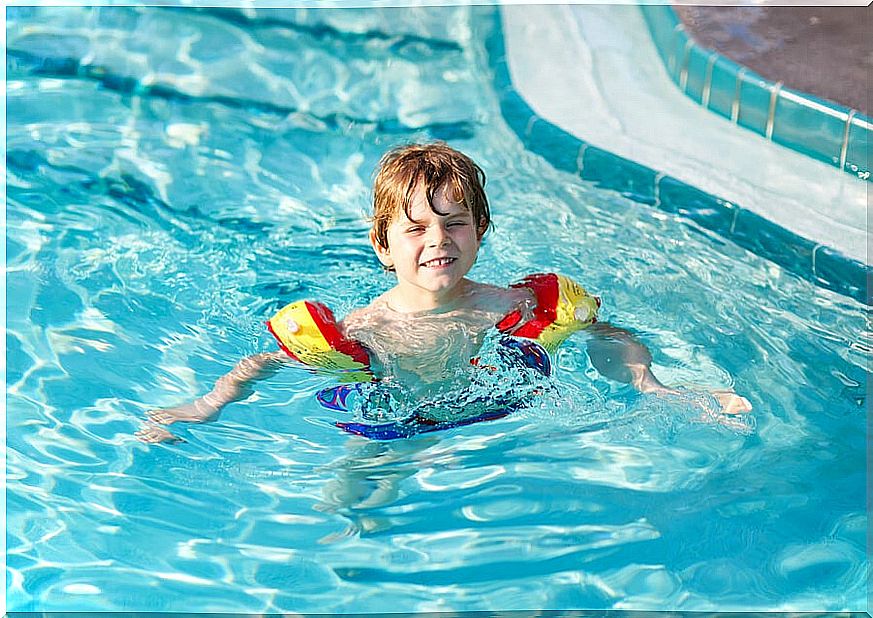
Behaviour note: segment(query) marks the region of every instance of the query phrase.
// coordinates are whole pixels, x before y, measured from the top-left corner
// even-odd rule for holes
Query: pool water
[[[861,304],[811,284],[685,220],[580,181],[525,150],[501,117],[482,40],[494,23],[494,8],[460,6],[374,10],[205,10],[129,7],[7,8],[7,606],[10,611],[356,612],[608,608],[708,610],[862,610],[866,609],[865,409],[871,336]],[[499,420],[388,444],[343,434],[332,423],[349,418],[319,407],[313,395],[332,379],[289,366],[211,424],[172,427],[185,443],[149,447],[133,438],[147,410],[200,396],[244,355],[276,349],[263,323],[280,305],[301,298],[320,299],[341,316],[390,287],[367,243],[369,191],[374,166],[385,149],[404,141],[442,139],[471,155],[485,169],[496,228],[487,238],[471,277],[504,285],[538,270],[566,273],[603,298],[602,318],[634,331],[653,351],[657,376],[686,390],[674,397],[644,396],[599,376],[587,359],[584,336],[571,339],[555,354],[556,376],[540,402]],[[701,412],[712,404],[703,387],[732,387],[751,401],[755,410],[740,422]]]

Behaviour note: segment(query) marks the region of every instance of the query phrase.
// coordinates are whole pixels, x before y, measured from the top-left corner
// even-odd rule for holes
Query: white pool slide
[[[839,250],[846,256],[867,263],[867,194],[870,183],[775,143],[736,125],[687,98],[669,78],[637,5],[503,5],[501,9],[507,57],[514,86],[538,115],[586,142],[642,164],[746,208],[806,238]]]

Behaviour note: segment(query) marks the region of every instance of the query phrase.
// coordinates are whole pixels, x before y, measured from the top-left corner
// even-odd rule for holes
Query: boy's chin
[[[442,274],[437,276],[420,277],[418,283],[417,287],[425,291],[435,294],[442,295],[450,292],[458,285],[462,278]]]
[[[427,273],[419,278],[423,285],[431,288],[442,290],[451,288],[457,285],[464,277],[455,272],[438,272],[436,273]]]

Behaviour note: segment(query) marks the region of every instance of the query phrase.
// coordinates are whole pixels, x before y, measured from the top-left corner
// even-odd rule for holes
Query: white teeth
[[[445,265],[453,262],[456,258],[439,258],[430,260],[422,264],[427,267],[433,267]]]

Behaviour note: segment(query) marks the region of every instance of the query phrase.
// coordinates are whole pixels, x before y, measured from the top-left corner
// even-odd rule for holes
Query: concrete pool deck
[[[736,7],[712,6],[677,6],[673,7],[687,30],[700,45],[719,52],[774,82],[783,82],[785,86],[858,110],[867,116],[871,115],[869,77],[873,68],[873,12],[867,7],[827,6],[758,6]]]
[[[705,109],[685,96],[668,76],[637,6],[572,5],[502,6],[507,58],[515,87],[539,116],[586,142],[642,164],[750,210],[803,237],[835,249],[853,259],[867,263],[867,193],[869,184],[826,164],[769,141]]]

